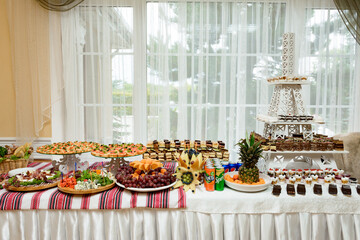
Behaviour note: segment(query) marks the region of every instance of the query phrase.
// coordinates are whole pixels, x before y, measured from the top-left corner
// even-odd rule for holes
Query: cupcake
[[[286,169],[282,169],[282,171],[283,175],[288,176],[288,170]]]
[[[285,182],[286,180],[285,175],[279,175],[279,181],[281,182]]]
[[[311,175],[317,175],[317,169],[311,169]]]
[[[318,181],[318,175],[314,174],[316,175],[311,175],[313,181],[316,182]]]
[[[281,170],[279,169],[275,169],[275,172],[277,178],[281,173]]]
[[[292,177],[289,178],[289,183],[291,184],[295,184],[296,180],[296,178],[292,176]]]
[[[335,176],[338,176],[339,175],[339,171],[336,169],[332,169],[331,173],[332,172]]]
[[[324,171],[322,169],[318,169],[317,172],[317,174],[320,178],[322,176]]]
[[[271,179],[271,183],[274,185],[276,185],[278,182],[278,178],[276,177],[272,177]]]
[[[296,173],[301,176],[302,176],[303,172],[303,170],[301,169],[297,169]]]
[[[268,171],[268,175],[271,177],[274,177],[275,173],[274,169],[270,168]]]
[[[329,175],[330,173],[330,169],[329,168],[325,168],[324,173],[325,175]]]
[[[310,170],[308,169],[304,169],[304,174],[305,176],[309,176],[310,174]]]
[[[306,184],[307,184],[311,185],[312,181],[312,177],[308,176],[308,178],[307,176],[305,180]]]
[[[288,172],[289,176],[293,176],[295,173],[295,169],[290,169]]]
[[[342,177],[341,179],[341,183],[344,184],[348,184],[349,182],[349,178],[347,177]]]
[[[338,171],[340,176],[341,174],[341,177],[344,173],[344,170],[342,169],[339,169]]]
[[[300,176],[302,175],[297,175],[299,174],[295,175],[296,181],[297,182],[301,182],[302,177]]]
[[[327,183],[331,183],[332,181],[332,177],[330,175],[326,175],[324,179],[324,182]]]
[[[333,182],[335,182],[336,178],[334,174],[329,175],[331,176]]]

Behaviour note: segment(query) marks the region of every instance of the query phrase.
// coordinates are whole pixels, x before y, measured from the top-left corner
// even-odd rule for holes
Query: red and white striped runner
[[[167,190],[151,193],[137,193],[128,191],[116,186],[112,189],[97,194],[87,195],[72,195],[62,193],[55,188],[43,191],[23,193],[17,192],[9,192],[4,189],[0,191],[0,210],[10,210],[43,209],[120,209],[141,207],[150,208],[186,208],[186,195],[183,189]],[[49,169],[52,167],[51,163],[32,163],[28,166],[40,169]],[[165,163],[165,167],[174,169],[177,164],[169,162],[170,163]],[[93,169],[102,163],[95,163],[89,167]]]

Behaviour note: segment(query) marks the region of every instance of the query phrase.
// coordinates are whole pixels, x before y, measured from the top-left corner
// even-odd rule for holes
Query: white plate
[[[265,180],[265,184],[259,185],[246,185],[229,182],[230,181],[225,180],[226,185],[231,188],[238,191],[249,192],[257,192],[262,191],[268,188],[271,184],[271,180],[269,176],[261,173],[259,177],[264,179]],[[229,175],[232,177],[234,177],[232,176],[239,173],[236,171],[233,172],[230,172],[225,174],[225,175]]]
[[[28,168],[22,168],[14,169],[8,172],[8,176],[11,177],[17,174],[22,173],[28,171],[33,171],[37,169],[30,167],[26,167]]]
[[[177,181],[176,181],[173,183],[169,185],[157,188],[127,188],[123,185],[119,183],[116,180],[116,184],[121,187],[128,190],[138,192],[151,192],[163,190],[167,189],[173,186],[174,186]]]

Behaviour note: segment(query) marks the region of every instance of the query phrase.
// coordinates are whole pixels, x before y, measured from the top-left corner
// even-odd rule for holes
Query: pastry
[[[311,175],[313,181],[316,182],[318,181],[318,175]]]
[[[281,186],[279,185],[274,185],[273,188],[272,194],[276,196],[279,196],[281,193]]]
[[[327,183],[331,183],[332,181],[332,177],[330,175],[326,175],[324,179],[324,182]]]
[[[274,177],[275,176],[275,172],[274,169],[270,168],[268,171],[268,175],[271,177]]]
[[[322,195],[322,186],[319,184],[314,184],[314,194],[321,195]]]
[[[287,194],[293,196],[295,195],[295,188],[294,184],[287,184]]]
[[[338,189],[337,191],[337,186],[334,184],[329,184],[329,189],[328,187],[329,191],[329,194],[336,195],[337,195]]]
[[[279,175],[279,181],[281,182],[285,182],[286,180],[285,176],[283,175]]]
[[[342,177],[341,179],[341,183],[344,184],[348,184],[349,182],[349,178],[347,177]]]
[[[351,196],[351,189],[350,185],[342,185],[341,189],[343,194],[349,196]]]
[[[352,184],[357,184],[358,182],[357,178],[355,178],[351,177],[350,179],[349,177],[349,182]]]
[[[292,176],[292,177],[289,178],[289,183],[291,184],[295,184],[296,180],[296,178]]]
[[[305,195],[306,193],[306,189],[304,184],[298,184],[297,187],[297,193],[301,195]]]
[[[271,183],[274,185],[278,183],[278,177],[275,177],[271,178]]]
[[[312,177],[308,176],[308,178],[307,176],[305,180],[306,184],[307,184],[311,185],[312,181]]]
[[[300,175],[295,175],[296,181],[297,182],[301,182],[302,178]]]

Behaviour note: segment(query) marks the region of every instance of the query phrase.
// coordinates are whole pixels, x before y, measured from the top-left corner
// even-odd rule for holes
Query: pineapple
[[[261,147],[261,141],[255,141],[255,137],[254,134],[250,134],[250,140],[248,137],[245,139],[240,140],[237,144],[240,148],[239,153],[241,161],[242,159],[243,164],[239,169],[239,180],[240,180],[244,183],[249,183],[247,184],[255,183],[259,181],[259,170],[256,166],[256,164],[261,156],[262,151],[263,151]]]

